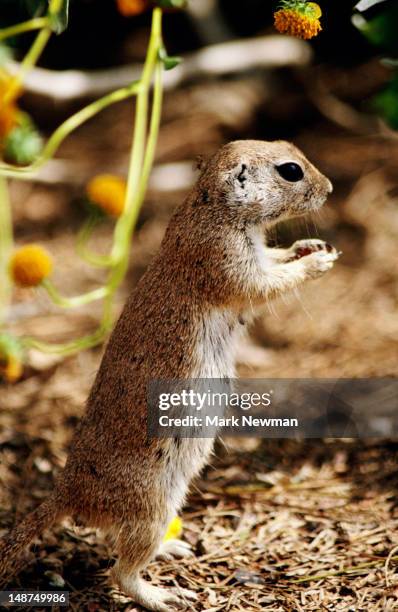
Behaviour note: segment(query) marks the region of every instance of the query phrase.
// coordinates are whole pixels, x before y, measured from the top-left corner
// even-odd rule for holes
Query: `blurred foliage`
[[[12,57],[12,53],[10,49],[6,45],[2,44],[0,44],[0,67],[7,61],[9,61]]]
[[[393,54],[398,54],[398,37],[397,33],[398,15],[398,3],[385,3],[385,5],[380,7],[378,13],[368,19],[361,15],[359,15],[354,19],[354,23],[360,30],[365,37],[373,44],[380,47],[386,52]]]
[[[23,368],[24,350],[18,339],[11,335],[6,333],[0,333],[0,376],[8,382],[12,383],[17,381],[21,377]]]
[[[23,0],[24,7],[30,16],[39,16],[45,13],[48,5],[48,0]]]
[[[159,52],[159,58],[163,63],[165,70],[170,70],[172,69],[181,63],[182,59],[181,57],[177,56],[169,56],[167,53],[166,48],[162,47]]]
[[[398,130],[398,74],[397,72],[386,88],[374,98],[374,106],[392,128]]]
[[[388,54],[383,63],[394,71],[392,78],[388,85],[378,94],[373,98],[373,106],[380,114],[387,123],[394,129],[398,129],[398,73],[397,69],[398,43],[397,25],[398,23],[398,3],[385,0],[364,0],[356,5],[356,9],[363,11],[374,8],[375,12],[368,18],[360,14],[354,15],[353,22],[355,26],[359,29],[369,42],[379,48],[383,53]]]
[[[66,355],[75,353],[102,342],[112,326],[114,296],[128,270],[131,238],[146,191],[154,157],[160,122],[162,105],[162,70],[178,64],[178,58],[169,57],[164,46],[162,32],[162,10],[155,6],[152,15],[151,29],[144,64],[140,78],[95,100],[66,119],[51,135],[44,146],[41,138],[31,118],[18,107],[17,100],[22,92],[27,73],[35,67],[53,34],[62,32],[68,25],[69,0],[48,0],[45,15],[37,17],[42,5],[40,1],[28,4],[35,17],[0,30],[3,40],[15,39],[19,34],[36,31],[15,75],[7,70],[7,64],[0,72],[0,152],[4,162],[0,164],[0,376],[9,382],[16,382],[22,374],[23,367],[18,346]],[[51,281],[52,261],[39,245],[29,244],[14,251],[11,204],[7,178],[33,177],[39,168],[52,159],[61,143],[75,129],[104,109],[122,100],[137,97],[131,152],[127,181],[107,177],[94,201],[115,218],[112,247],[106,256],[93,252],[86,246],[98,223],[98,211],[87,219],[77,239],[79,256],[93,266],[107,270],[106,278],[96,289],[71,297],[63,296]],[[6,316],[12,297],[12,283],[26,287],[39,287],[45,290],[55,305],[65,309],[74,308],[102,299],[102,315],[97,327],[92,333],[64,343],[46,343],[33,338],[14,339],[5,329],[7,321]],[[17,5],[27,8],[25,1]]]
[[[68,26],[69,12],[69,0],[64,0],[60,11],[57,12],[50,16],[50,20],[52,29],[56,34],[60,34],[64,32]]]
[[[38,157],[41,152],[43,145],[43,140],[31,121],[28,120],[14,128],[9,134],[6,140],[4,150],[4,159],[8,162],[23,166],[30,164]]]

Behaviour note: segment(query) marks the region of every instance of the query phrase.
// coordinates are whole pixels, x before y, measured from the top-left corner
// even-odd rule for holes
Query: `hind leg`
[[[153,612],[169,612],[175,607],[186,607],[186,600],[196,598],[195,594],[184,589],[171,590],[155,587],[141,577],[140,573],[156,554],[160,547],[165,529],[164,525],[152,523],[137,525],[129,523],[122,526],[117,535],[116,548],[119,558],[113,569],[113,576],[123,592],[135,602]]]

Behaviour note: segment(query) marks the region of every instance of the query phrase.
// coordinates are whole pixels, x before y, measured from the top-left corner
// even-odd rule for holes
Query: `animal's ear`
[[[202,155],[198,155],[195,159],[194,168],[200,171],[204,169],[207,163],[208,159],[206,156]]]

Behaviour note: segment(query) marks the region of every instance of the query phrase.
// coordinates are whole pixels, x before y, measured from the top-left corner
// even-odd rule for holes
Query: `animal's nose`
[[[328,193],[332,193],[333,191],[333,186],[330,180],[327,179],[327,189]]]

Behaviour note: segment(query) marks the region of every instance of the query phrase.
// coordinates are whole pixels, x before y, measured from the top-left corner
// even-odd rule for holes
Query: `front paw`
[[[333,252],[327,252],[323,250],[312,252],[312,253],[302,258],[301,260],[305,270],[306,277],[309,279],[314,279],[318,278],[330,270],[331,270],[339,255],[335,249]]]
[[[303,239],[295,242],[289,249],[290,257],[289,261],[293,261],[310,255],[317,252],[322,252],[330,254],[336,254],[336,260],[339,254],[335,248],[331,245],[322,240],[318,239]]]

